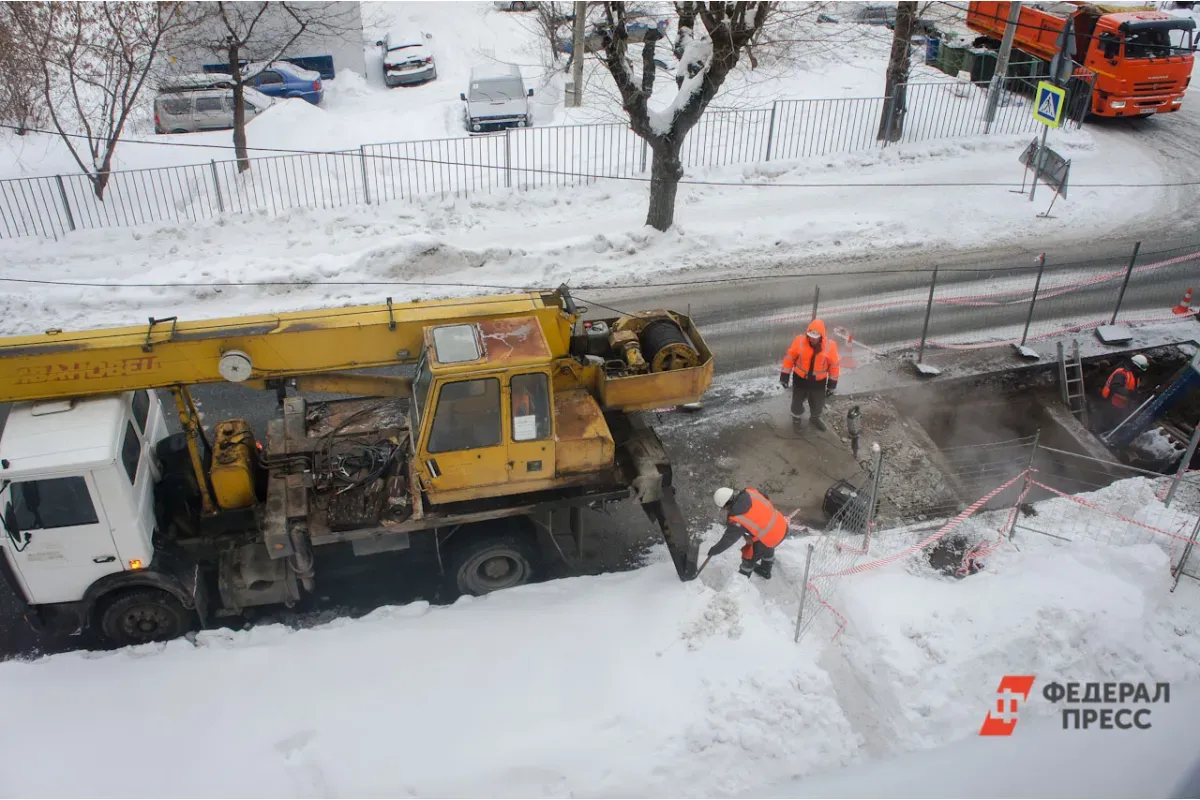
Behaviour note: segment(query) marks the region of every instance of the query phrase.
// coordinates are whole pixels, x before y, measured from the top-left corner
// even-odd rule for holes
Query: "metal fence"
[[[223,214],[261,213],[278,214],[293,208],[333,208],[428,196],[468,195],[503,190],[525,190],[647,175],[650,164],[647,144],[622,123],[512,129],[493,135],[363,145],[355,150],[251,158],[251,170],[239,173],[235,161],[112,172],[102,201],[95,196],[89,176],[81,174],[0,180],[0,238],[27,236],[57,237],[73,230],[210,219]],[[681,153],[685,168],[716,167],[855,152],[889,146],[875,137],[886,105],[884,97],[776,101],[770,108],[746,110],[710,109],[685,139]],[[907,84],[902,143],[984,134],[987,85],[953,81]],[[1021,78],[1008,80],[990,134],[1032,133],[1036,128]],[[1069,98],[1073,109],[1086,108],[1091,86],[1081,80]],[[1078,112],[1066,124],[1077,128],[1084,116]]]

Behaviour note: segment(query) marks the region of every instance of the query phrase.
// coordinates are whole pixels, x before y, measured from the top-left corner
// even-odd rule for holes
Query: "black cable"
[[[478,283],[415,281],[265,281],[155,282],[121,283],[20,278],[0,276],[0,282],[9,283],[86,288],[217,288],[343,286],[441,287],[496,290],[508,292],[534,291],[533,287]],[[817,279],[827,276],[832,278],[856,275],[884,276],[889,275],[932,273],[933,267],[878,270],[840,270],[836,272],[782,273],[748,277],[700,278],[683,281],[667,281],[629,285],[628,288],[651,289],[770,280]],[[1007,274],[1038,271],[1036,266],[950,267],[938,265],[939,273],[972,274]],[[1086,266],[1118,269],[1121,265],[1116,263],[1108,265],[1092,260],[1081,259],[1076,261],[1047,263],[1047,270]],[[1200,248],[1199,243],[1156,251],[1144,250],[1140,252],[1139,258]],[[582,284],[572,289],[588,291],[618,288],[610,284]],[[581,298],[599,307],[622,314],[618,309]],[[1180,253],[1200,259],[1200,250],[1192,254]],[[372,312],[353,311],[348,314],[368,313]]]

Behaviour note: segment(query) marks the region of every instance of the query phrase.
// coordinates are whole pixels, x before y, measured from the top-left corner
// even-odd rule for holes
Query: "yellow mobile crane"
[[[528,582],[537,564],[535,521],[569,508],[570,530],[582,542],[582,508],[632,496],[660,526],[681,580],[695,577],[696,550],[675,501],[669,461],[658,437],[637,412],[697,402],[712,382],[712,353],[688,316],[663,310],[585,322],[568,289],[523,294],[360,307],[186,322],[152,318],[143,326],[0,339],[0,402],[14,403],[0,439],[1,574],[12,585],[31,623],[76,632],[91,628],[118,645],[176,637],[194,622],[270,604],[292,605],[314,587],[320,546],[348,542],[356,555],[426,548],[462,593],[480,594]],[[188,387],[224,381],[277,392],[280,408],[261,443],[243,419],[220,420],[207,432]],[[157,389],[172,393],[183,432],[169,434]],[[310,393],[348,395],[343,399],[314,401]],[[409,376],[375,369],[407,365]]]

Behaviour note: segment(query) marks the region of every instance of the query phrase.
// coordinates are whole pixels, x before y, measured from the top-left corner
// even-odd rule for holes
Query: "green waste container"
[[[987,83],[991,81],[995,74],[999,54],[989,50],[977,50],[972,52],[974,57],[970,69],[972,81],[976,83]]]
[[[964,46],[947,44],[944,43],[939,49],[939,69],[950,76],[957,76],[958,72],[962,69],[964,58],[967,50]]]

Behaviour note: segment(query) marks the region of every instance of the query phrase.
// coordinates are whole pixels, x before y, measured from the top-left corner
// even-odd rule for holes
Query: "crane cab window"
[[[131,403],[131,409],[139,432],[144,434],[150,406],[150,398],[147,390],[142,389],[134,392]]]
[[[135,483],[141,456],[141,447],[139,438],[132,423],[128,422],[121,450],[121,460],[131,485]]]
[[[548,438],[551,432],[549,405],[548,379],[544,372],[513,376],[510,383],[512,412],[512,437],[514,442],[536,441]]]
[[[80,526],[97,524],[98,519],[86,481],[82,476],[19,482],[11,485],[11,494],[14,513],[19,530],[26,531]]]
[[[433,341],[436,360],[443,364],[461,363],[475,361],[481,358],[482,351],[475,326],[470,324],[461,324],[433,328]]]
[[[427,448],[429,453],[442,453],[474,449],[499,445],[501,441],[500,383],[497,377],[448,383],[443,385],[439,394]]]

